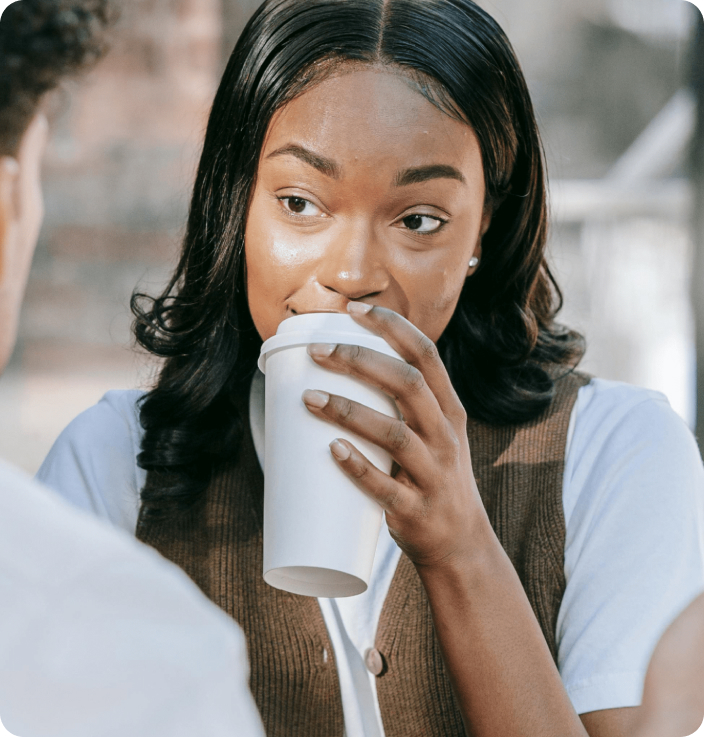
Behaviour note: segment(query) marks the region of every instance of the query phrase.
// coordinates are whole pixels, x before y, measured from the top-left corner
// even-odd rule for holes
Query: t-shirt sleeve
[[[137,391],[113,391],[106,394],[99,403],[85,411],[70,423],[57,439],[35,477],[75,506],[89,512],[134,535],[139,511],[139,495],[145,481],[145,472],[136,465],[142,437],[137,403],[144,393]]]
[[[683,421],[676,415],[662,395],[612,382],[592,382],[578,401],[578,413],[566,461],[564,499],[567,526],[565,568],[567,584],[557,623],[558,663],[563,682],[577,713],[640,705],[646,669],[656,643],[672,620],[704,587],[704,471],[696,442]]]

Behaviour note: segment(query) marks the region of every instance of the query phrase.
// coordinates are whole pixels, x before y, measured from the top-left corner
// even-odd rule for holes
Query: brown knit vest
[[[262,577],[263,476],[253,446],[247,420],[243,442],[236,461],[216,469],[203,500],[186,516],[155,524],[140,513],[136,536],[185,570],[209,598],[240,623],[246,635],[251,667],[250,685],[269,737],[342,737],[343,714],[334,654],[317,600],[282,592],[265,584]],[[589,381],[584,375],[569,374],[556,382],[555,399],[539,419],[523,425],[497,428],[470,421],[468,430],[474,473],[493,528],[516,569],[552,653],[556,657],[556,621],[565,586],[564,569],[565,526],[562,503],[562,485],[566,439],[570,416],[579,388]],[[383,658],[384,669],[377,679],[378,696],[386,737],[458,737],[466,734],[443,663],[433,627],[429,604],[412,563],[402,555],[382,610],[375,643]]]

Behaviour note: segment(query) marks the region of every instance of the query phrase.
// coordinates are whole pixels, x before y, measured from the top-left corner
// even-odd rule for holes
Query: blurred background
[[[523,64],[542,128],[551,181],[553,224],[549,254],[566,298],[561,320],[585,333],[589,345],[583,368],[602,377],[627,381],[664,392],[677,412],[694,428],[696,388],[696,312],[704,309],[689,294],[701,274],[704,296],[704,268],[695,256],[702,228],[702,192],[702,134],[702,17],[690,3],[676,0],[484,0],[479,2],[504,26]],[[29,283],[18,346],[0,386],[0,455],[34,472],[63,426],[110,389],[147,387],[155,366],[131,346],[129,300],[135,286],[150,292],[158,290],[175,264],[187,213],[188,199],[208,112],[220,75],[237,37],[260,0],[132,0],[123,4],[110,55],[86,78],[61,90],[48,107],[53,130],[45,168],[46,219]]]

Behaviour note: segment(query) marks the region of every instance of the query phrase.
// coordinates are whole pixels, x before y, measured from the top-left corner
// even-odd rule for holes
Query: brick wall
[[[44,190],[47,214],[28,287],[18,346],[9,370],[0,385],[0,406],[4,418],[0,432],[0,453],[34,471],[56,435],[78,412],[97,401],[106,390],[147,383],[153,367],[147,359],[131,350],[129,298],[138,282],[152,292],[163,283],[178,253],[197,156],[222,65],[222,11],[219,0],[132,0],[121,4],[121,18],[114,32],[111,52],[87,77],[72,83],[47,102],[53,131],[45,162]]]

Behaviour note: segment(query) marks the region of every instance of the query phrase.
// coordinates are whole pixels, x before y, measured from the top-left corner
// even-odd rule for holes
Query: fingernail
[[[363,303],[359,302],[349,302],[347,306],[348,312],[354,315],[360,315],[360,316],[368,314],[373,308],[373,305]]]
[[[327,358],[333,353],[336,348],[336,344],[310,344],[308,347],[308,353],[312,356],[322,358]]]
[[[330,444],[331,452],[338,460],[343,461],[347,460],[350,457],[351,453],[350,449],[339,440],[335,438]]]
[[[329,403],[330,395],[324,392],[313,390],[305,390],[302,397],[305,404],[315,408],[322,409]]]

